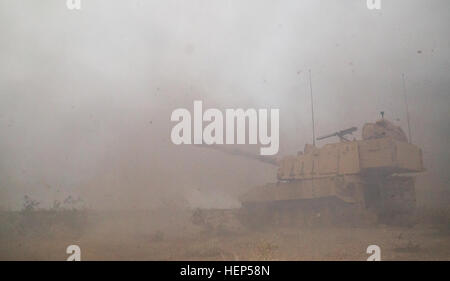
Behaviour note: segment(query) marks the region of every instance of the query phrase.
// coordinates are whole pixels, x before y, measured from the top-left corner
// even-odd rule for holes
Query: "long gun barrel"
[[[321,140],[327,138],[335,136],[337,136],[342,140],[346,140],[344,136],[348,134],[352,134],[353,132],[357,130],[357,127],[353,127],[333,133],[328,135],[322,136],[317,138],[317,140]]]
[[[224,153],[254,160],[268,164],[276,166],[278,166],[278,163],[276,158],[268,156],[264,156],[252,154],[252,153],[237,149],[230,149],[219,145],[215,145],[199,144],[198,147],[214,149],[220,151]]]

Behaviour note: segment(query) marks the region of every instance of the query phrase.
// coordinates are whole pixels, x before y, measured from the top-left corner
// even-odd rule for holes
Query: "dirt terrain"
[[[67,246],[75,244],[81,247],[81,260],[366,260],[369,255],[365,253],[368,246],[374,244],[380,246],[382,260],[450,260],[450,216],[448,211],[425,209],[419,210],[416,226],[410,227],[401,227],[382,225],[359,227],[328,226],[304,227],[282,227],[253,230],[239,229],[215,231],[208,231],[191,223],[191,213],[184,210],[166,210],[114,212],[70,211],[54,211],[0,212],[0,260],[64,260],[69,256],[65,253]]]

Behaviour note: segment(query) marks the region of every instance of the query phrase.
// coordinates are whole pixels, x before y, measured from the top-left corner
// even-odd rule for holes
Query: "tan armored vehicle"
[[[355,127],[316,139],[319,140],[334,136],[338,136],[341,142],[326,144],[319,148],[312,145],[306,145],[304,150],[296,155],[285,157],[276,161],[278,166],[277,182],[254,188],[241,197],[242,209],[233,212],[247,225],[276,224],[287,224],[325,222],[337,220],[342,222],[372,222],[376,220],[410,225],[415,206],[415,191],[413,173],[424,171],[421,148],[407,142],[407,137],[401,128],[384,119],[363,125],[362,140],[350,140],[345,137],[358,129]],[[194,214],[195,222],[214,225],[219,211],[209,213],[199,210]],[[230,216],[222,211],[221,216]]]

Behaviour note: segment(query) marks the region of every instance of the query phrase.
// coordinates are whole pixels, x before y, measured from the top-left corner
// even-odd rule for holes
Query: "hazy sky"
[[[175,108],[184,107],[191,109],[193,100],[202,100],[205,108],[280,108],[280,155],[295,153],[311,140],[311,126],[308,69],[312,71],[317,136],[378,119],[380,111],[385,111],[385,117],[406,128],[406,117],[401,76],[405,72],[413,142],[423,148],[426,168],[448,187],[450,129],[449,125],[450,87],[450,2],[446,0],[414,1],[410,0],[382,1],[382,10],[368,10],[365,0],[252,1],[198,0],[168,1],[82,0],[82,10],[68,11],[63,0],[43,1],[0,0],[0,206],[18,208],[25,193],[47,205],[68,195],[81,196],[95,206],[115,207],[123,206],[140,208],[182,201],[193,197],[208,200],[210,192],[233,196],[246,188],[275,179],[275,170],[270,166],[188,146],[176,146],[170,143],[170,114]]]

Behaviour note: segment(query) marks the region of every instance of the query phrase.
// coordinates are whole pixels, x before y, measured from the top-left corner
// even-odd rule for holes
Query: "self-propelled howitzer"
[[[415,206],[414,174],[423,171],[422,151],[418,146],[409,143],[403,130],[385,119],[381,119],[374,123],[368,123],[363,126],[361,140],[349,140],[344,136],[357,131],[356,126],[317,139],[323,139],[334,136],[339,137],[340,142],[326,144],[319,148],[308,144],[296,155],[287,156],[277,160],[278,167],[277,182],[254,188],[243,194],[240,199],[242,207],[236,214],[248,224],[266,225],[270,222],[294,224],[299,223],[327,222],[335,220],[348,222],[381,220],[387,223],[392,222],[406,224],[412,223]]]

